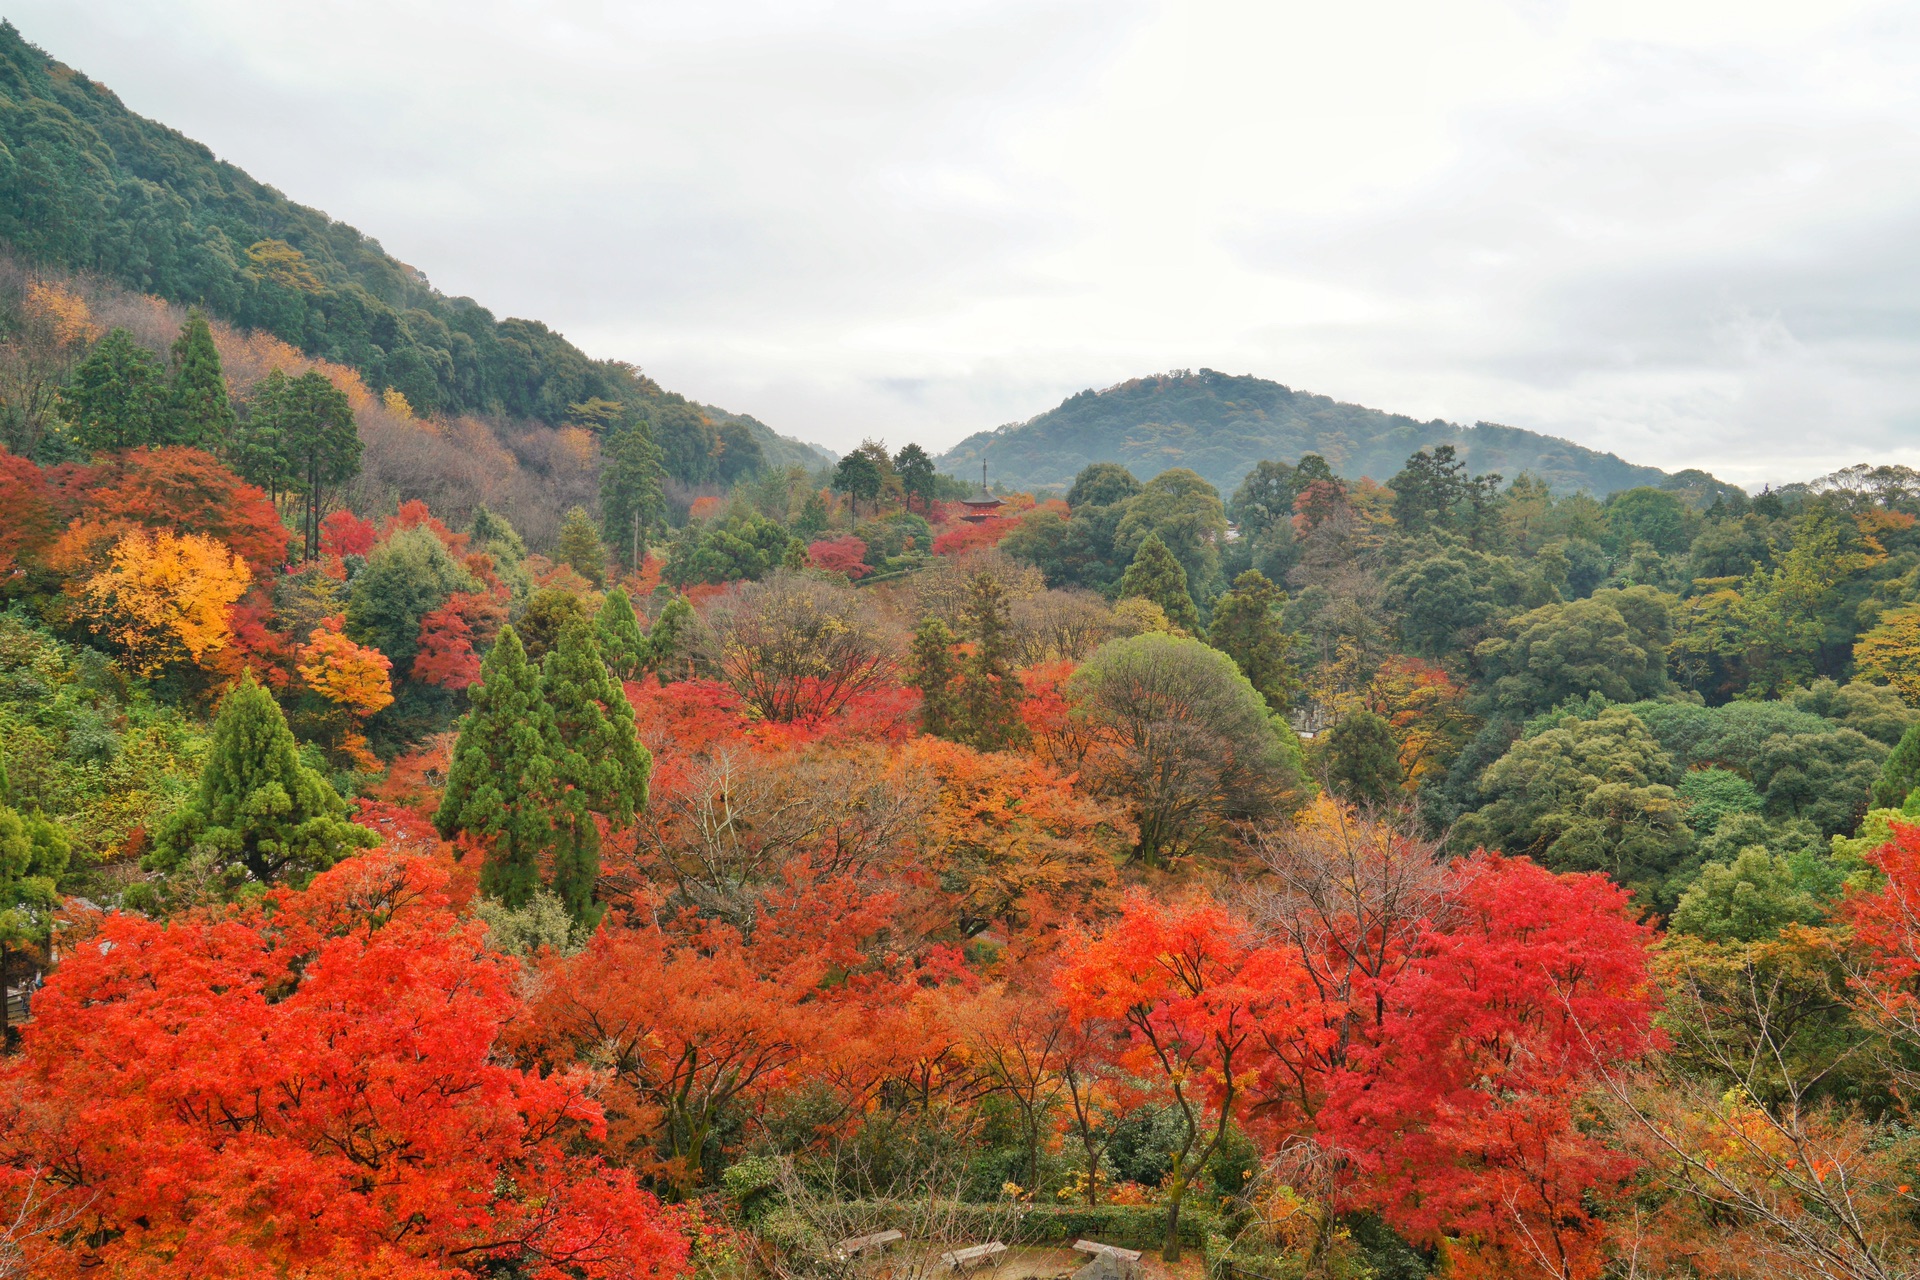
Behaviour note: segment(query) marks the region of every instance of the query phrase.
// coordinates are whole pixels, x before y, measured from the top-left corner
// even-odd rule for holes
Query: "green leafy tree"
[[[209,324],[203,312],[197,307],[191,309],[171,352],[171,378],[167,393],[165,437],[169,443],[193,446],[217,453],[225,452],[236,425],[236,418]]]
[[[1226,508],[1228,516],[1243,538],[1256,538],[1277,525],[1290,523],[1298,490],[1295,469],[1282,462],[1263,460],[1256,463],[1235,491]]]
[[[1151,866],[1203,849],[1218,838],[1224,823],[1274,814],[1297,802],[1302,784],[1298,739],[1269,713],[1264,701],[1229,657],[1195,640],[1147,633],[1103,644],[1074,674],[1068,687],[1073,713],[1089,743],[1085,775],[1098,788],[1130,805],[1139,835],[1134,855]]]
[[[1479,845],[1529,857],[1555,870],[1605,872],[1655,905],[1671,907],[1679,887],[1668,882],[1673,872],[1683,866],[1692,842],[1676,792],[1674,763],[1636,715],[1613,706],[1591,720],[1573,719],[1520,741],[1486,771],[1480,785],[1485,807],[1460,819],[1454,830],[1454,844],[1462,849]]]
[[[1128,469],[1118,463],[1093,463],[1080,471],[1068,493],[1066,500],[1070,508],[1077,512],[1084,507],[1103,507],[1126,501],[1141,491],[1141,484]]]
[[[598,819],[604,819],[612,833],[626,829],[647,802],[647,787],[652,765],[650,753],[638,741],[632,708],[599,652],[590,625],[576,619],[563,627],[557,648],[544,660],[543,689],[554,732],[553,779],[556,789],[555,834],[550,887],[576,921],[590,930],[602,914],[593,897],[599,870],[600,832]]]
[[[894,456],[893,465],[904,494],[910,500],[918,498],[921,512],[929,510],[938,489],[937,475],[933,460],[918,443],[908,443]]]
[[[742,422],[728,421],[718,427],[719,450],[715,462],[715,477],[721,484],[732,485],[757,475],[764,470],[766,463],[764,450],[749,428]]]
[[[1353,803],[1379,808],[1394,805],[1402,799],[1404,778],[1398,756],[1398,749],[1386,720],[1371,712],[1361,708],[1342,716],[1319,744],[1318,764],[1329,788],[1336,794]]]
[[[75,370],[70,382],[57,393],[56,409],[78,447],[88,453],[110,452],[161,442],[164,438],[167,391],[164,371],[159,361],[124,329],[115,328],[99,341]]]
[[[1898,809],[1920,783],[1920,723],[1905,732],[1882,766],[1880,776],[1874,783],[1871,794],[1871,807],[1877,809]]]
[[[714,476],[716,458],[721,446],[718,432],[709,418],[698,407],[683,403],[670,403],[661,407],[655,415],[653,426],[654,441],[660,449],[665,473],[684,485],[699,485],[709,482]]]
[[[782,525],[755,514],[735,512],[723,522],[703,527],[689,524],[670,545],[663,577],[676,586],[761,579],[782,564],[792,537]]]
[[[44,944],[50,939],[53,915],[60,903],[57,882],[67,868],[72,849],[66,831],[37,812],[25,815],[12,808],[4,761],[0,758],[0,1046],[11,1039],[5,995],[10,978],[13,953],[21,949]]]
[[[1141,597],[1159,606],[1173,624],[1191,634],[1201,631],[1199,615],[1189,591],[1186,570],[1156,533],[1144,538],[1119,584],[1119,598]]]
[[[1287,595],[1257,570],[1248,570],[1235,579],[1232,589],[1217,600],[1208,637],[1210,645],[1231,657],[1274,712],[1284,714],[1301,686],[1294,656],[1297,638],[1285,628],[1280,611]]]
[[[558,549],[558,558],[583,576],[596,590],[604,587],[606,580],[605,552],[598,532],[584,508],[574,507],[564,516]]]
[[[1511,600],[1516,583],[1509,563],[1461,547],[1405,564],[1386,578],[1382,601],[1397,618],[1400,635],[1407,651],[1422,656],[1441,658],[1472,648],[1501,614],[1503,600]]]
[[[417,654],[422,618],[444,605],[452,594],[479,590],[479,583],[449,552],[432,530],[418,526],[397,531],[375,547],[364,569],[353,578],[345,611],[345,634],[358,643],[377,648],[391,660],[396,674],[408,673]]]
[[[481,682],[467,689],[471,708],[461,721],[442,800],[433,821],[447,839],[463,832],[480,843],[486,851],[480,882],[482,892],[514,909],[525,907],[540,886],[539,859],[555,847],[556,736],[539,669],[529,663],[514,627],[506,626],[482,663]]]
[[[377,843],[375,835],[347,820],[347,805],[323,776],[302,762],[297,745],[279,705],[248,671],[221,703],[213,728],[212,741],[194,796],[166,823],[142,865],[164,872],[176,872],[192,862],[234,884],[249,877],[258,884],[287,880],[299,883],[357,849]]]
[[[1128,500],[1114,533],[1115,553],[1132,557],[1149,537],[1158,537],[1180,562],[1187,576],[1187,588],[1195,600],[1210,600],[1219,588],[1220,562],[1219,547],[1226,540],[1227,523],[1223,506],[1214,487],[1191,470],[1176,468],[1161,472],[1142,487],[1141,492]]]
[[[602,656],[615,678],[625,681],[638,679],[647,665],[647,638],[641,629],[630,598],[624,588],[616,586],[606,593],[595,620],[595,634]]]
[[[661,485],[665,470],[662,455],[647,422],[640,421],[612,431],[603,439],[600,499],[603,531],[608,544],[620,549],[628,568],[639,570],[646,551],[648,532],[666,525],[666,506]]]
[[[956,670],[953,654],[956,637],[938,617],[927,617],[916,629],[910,649],[910,683],[923,695],[922,726],[926,733],[943,737],[954,737],[959,721],[959,712],[954,690]]]
[[[1770,853],[1764,846],[1750,846],[1741,850],[1730,862],[1711,862],[1702,867],[1695,882],[1682,894],[1669,922],[1670,932],[1694,935],[1712,942],[1758,942],[1773,938],[1788,924],[1818,924],[1825,915],[1822,902],[1798,879],[1789,860]]]
[[[1672,636],[1672,598],[1647,586],[1597,592],[1587,599],[1545,606],[1511,619],[1503,634],[1479,643],[1474,652],[1488,680],[1488,699],[1494,708],[1518,720],[1533,717],[1570,699],[1597,693],[1614,703],[1656,697],[1667,690],[1665,653]]]
[[[1013,667],[1013,642],[1010,605],[1006,587],[997,575],[989,572],[971,575],[962,617],[970,647],[959,668],[957,698],[962,740],[981,750],[998,751],[1025,741],[1028,734],[1019,713],[1025,695]]]

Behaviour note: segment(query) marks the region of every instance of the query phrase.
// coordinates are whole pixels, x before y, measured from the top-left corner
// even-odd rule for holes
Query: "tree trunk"
[[[0,1053],[11,1053],[10,998],[7,985],[10,968],[11,949],[0,944]]]
[[[1177,1263],[1180,1259],[1179,1219],[1187,1181],[1183,1174],[1176,1174],[1169,1187],[1167,1229],[1162,1255],[1164,1262]]]

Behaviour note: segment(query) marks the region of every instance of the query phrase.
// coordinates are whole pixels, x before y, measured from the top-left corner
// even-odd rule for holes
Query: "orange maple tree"
[[[492,1050],[514,1006],[512,962],[484,949],[480,925],[460,922],[446,907],[446,874],[429,859],[381,852],[341,862],[303,892],[275,891],[264,904],[158,924],[132,915],[109,916],[93,942],[68,958],[36,1000],[36,1021],[0,1079],[0,1194],[10,1221],[19,1210],[60,1228],[19,1238],[35,1277],[381,1277],[443,1280],[511,1272],[541,1279],[678,1276],[688,1253],[678,1222],[624,1172],[574,1152],[573,1141],[604,1127],[583,1074],[539,1075],[502,1065]]]

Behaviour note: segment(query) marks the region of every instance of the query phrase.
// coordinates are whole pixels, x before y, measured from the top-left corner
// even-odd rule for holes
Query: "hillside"
[[[173,303],[197,303],[236,326],[270,333],[309,355],[354,368],[374,393],[398,389],[416,412],[503,416],[561,425],[573,404],[600,397],[646,411],[688,403],[623,362],[594,360],[537,320],[497,318],[473,299],[448,297],[360,231],[289,199],[176,131],[130,112],[112,92],[27,42],[11,23],[0,21],[0,238],[34,264],[91,273]],[[833,459],[821,449],[780,436],[756,420],[700,406],[715,422],[738,421],[756,438],[767,461],[818,466]]]
[[[1487,423],[1465,428],[1440,420],[1425,422],[1300,391],[1269,380],[1202,369],[1134,379],[1103,391],[1084,391],[1030,420],[969,436],[936,460],[942,472],[975,477],[984,459],[995,481],[1013,487],[1065,486],[1089,462],[1121,462],[1143,479],[1171,467],[1191,468],[1228,494],[1259,459],[1293,462],[1306,453],[1320,453],[1340,475],[1386,480],[1419,448],[1451,443],[1459,449],[1473,473],[1497,472],[1510,479],[1527,471],[1563,493],[1582,489],[1598,495],[1668,479],[1664,472],[1534,432]]]

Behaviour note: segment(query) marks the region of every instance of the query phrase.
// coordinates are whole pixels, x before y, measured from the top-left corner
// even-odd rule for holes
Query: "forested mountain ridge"
[[[1515,477],[1525,471],[1562,493],[1583,490],[1599,496],[1642,485],[1661,486],[1667,473],[1535,432],[1485,422],[1469,428],[1436,419],[1426,422],[1292,389],[1273,380],[1202,369],[1136,378],[1102,391],[1082,391],[1032,419],[969,436],[936,460],[943,471],[964,476],[976,474],[983,459],[996,481],[1015,487],[1066,487],[1083,467],[1098,462],[1118,462],[1144,478],[1175,466],[1193,470],[1227,494],[1262,459],[1294,460],[1307,453],[1319,453],[1342,477],[1386,479],[1416,450],[1451,443],[1471,471]]]
[[[689,403],[623,362],[592,359],[538,320],[498,319],[473,299],[448,297],[356,228],[292,201],[177,131],[129,111],[110,90],[31,45],[11,23],[0,21],[0,236],[33,264],[94,274],[173,303],[196,303],[238,326],[270,333],[306,353],[355,369],[374,393],[397,389],[416,413],[501,415],[562,426],[574,405],[598,399],[646,411]],[[738,421],[770,464],[818,466],[833,459],[824,451],[778,435],[753,418],[705,409],[717,421]]]

